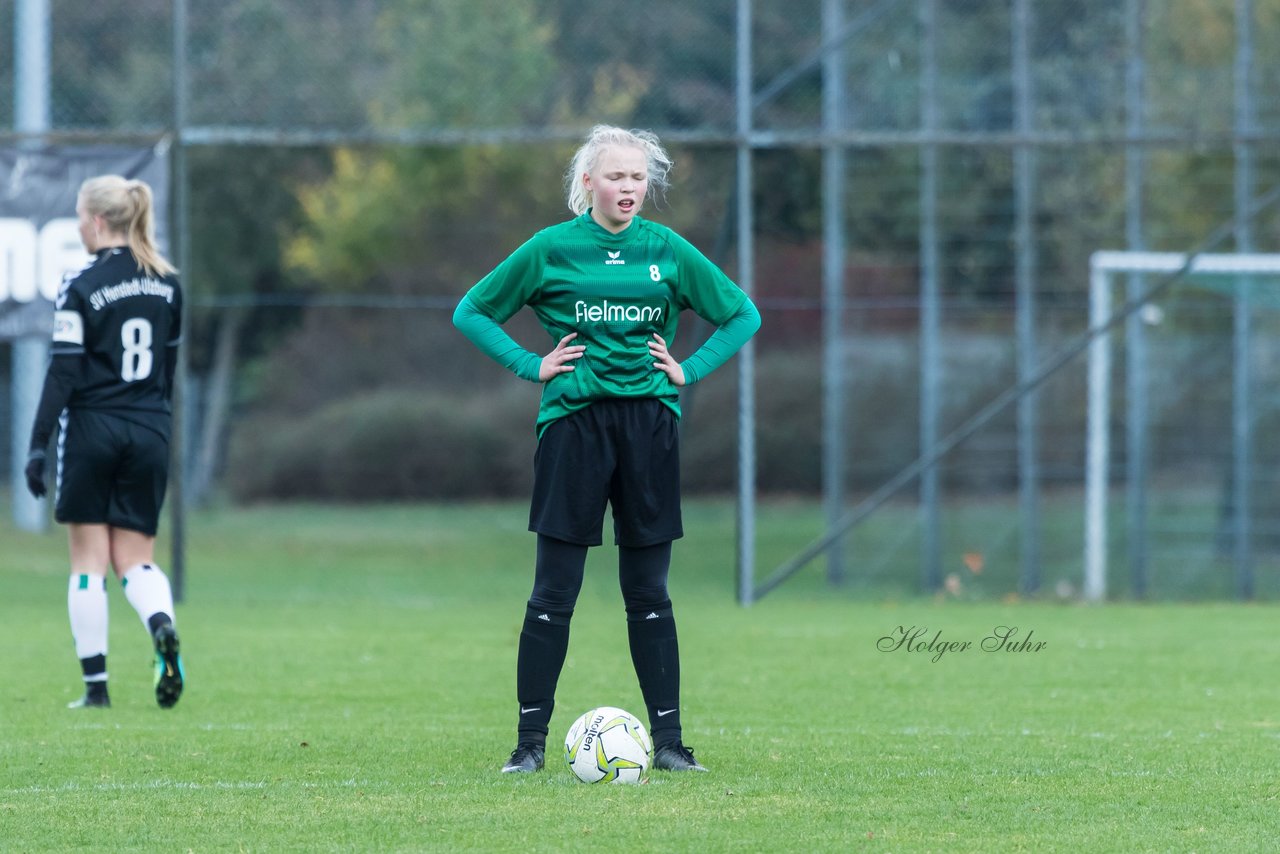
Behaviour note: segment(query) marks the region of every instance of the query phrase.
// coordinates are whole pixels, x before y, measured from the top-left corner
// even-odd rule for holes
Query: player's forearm
[[[77,355],[55,355],[52,359],[45,381],[33,424],[29,451],[45,451],[57,420],[69,401],[80,373],[83,356]]]
[[[687,359],[680,364],[685,376],[686,384],[691,384],[704,378],[731,358],[759,329],[762,320],[758,311],[749,298],[743,302],[738,312],[721,326]]]
[[[525,349],[512,339],[498,323],[479,310],[469,297],[463,297],[454,313],[453,320],[455,326],[485,354],[523,379],[534,382],[538,382],[541,357]]]

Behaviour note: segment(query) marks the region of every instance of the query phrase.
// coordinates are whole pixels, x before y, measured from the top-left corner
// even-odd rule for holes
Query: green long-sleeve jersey
[[[667,227],[636,216],[623,232],[614,234],[599,226],[588,213],[538,232],[466,293],[455,314],[455,325],[485,352],[525,379],[537,381],[541,356],[518,345],[499,327],[527,304],[555,343],[573,331],[579,335],[572,343],[586,346],[582,358],[573,362],[574,368],[545,383],[537,420],[539,435],[547,425],[600,399],[656,397],[679,415],[679,394],[665,373],[655,368],[647,346],[655,332],[673,347],[680,312],[688,308],[719,328],[682,366],[688,383],[697,381],[731,357],[759,329],[760,316],[746,294],[690,243]]]

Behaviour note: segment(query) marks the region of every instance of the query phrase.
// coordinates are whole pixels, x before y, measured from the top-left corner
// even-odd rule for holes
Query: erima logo
[[[538,616],[537,619],[542,621],[551,622],[551,619],[548,614],[545,613]]]
[[[620,258],[621,252],[620,250],[618,251],[607,251],[608,258],[603,262],[607,265],[625,265],[626,261]]]
[[[605,300],[594,306],[580,300],[575,303],[575,321],[610,322],[661,322],[663,309],[657,306],[645,306],[612,304]]]

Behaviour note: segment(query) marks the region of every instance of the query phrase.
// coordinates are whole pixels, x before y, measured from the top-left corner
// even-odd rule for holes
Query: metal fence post
[[[1234,310],[1233,432],[1234,554],[1236,596],[1242,600],[1254,598],[1251,480],[1253,476],[1252,335],[1252,277],[1238,279]],[[1236,251],[1242,253],[1253,252],[1254,232],[1252,217],[1242,215],[1251,209],[1254,179],[1254,145],[1248,138],[1254,127],[1253,58],[1253,0],[1236,0],[1235,115],[1235,140],[1234,205],[1237,216],[1235,234]]]
[[[738,137],[737,158],[738,283],[749,295],[752,291],[754,246],[753,239],[751,127],[752,123],[751,0],[737,0],[737,55],[736,59],[737,91],[736,97]],[[737,551],[739,604],[748,605],[754,600],[755,549],[755,418],[754,377],[755,371],[754,342],[748,341],[739,353],[738,482],[738,536]]]
[[[920,412],[919,440],[921,453],[928,453],[938,442],[941,393],[940,327],[941,323],[938,216],[939,153],[936,137],[939,125],[937,49],[938,45],[937,0],[922,0],[920,11],[922,32],[921,123],[926,142],[920,147],[920,294]],[[927,593],[941,588],[941,534],[940,479],[938,466],[930,466],[921,473],[920,496],[922,519],[922,587]]]
[[[1142,600],[1148,593],[1147,560],[1147,477],[1149,458],[1147,435],[1148,419],[1148,367],[1146,338],[1142,313],[1135,313],[1125,321],[1128,350],[1126,440],[1126,481],[1127,549],[1133,596]],[[1143,56],[1145,0],[1128,0],[1125,11],[1127,62],[1125,76],[1126,127],[1125,170],[1126,244],[1130,251],[1145,251],[1143,188],[1145,177],[1145,151],[1137,141],[1144,128],[1144,98],[1145,64]],[[1138,273],[1128,275],[1127,295],[1131,301],[1146,291],[1146,277]]]
[[[1031,0],[1016,0],[1014,7],[1013,36],[1015,119],[1020,140],[1014,151],[1015,183],[1015,232],[1017,375],[1020,382],[1026,382],[1038,369],[1037,312],[1037,257],[1035,240],[1036,152],[1028,138],[1034,129],[1034,109],[1030,54]],[[1021,540],[1021,559],[1020,592],[1033,595],[1039,588],[1041,552],[1039,498],[1039,392],[1032,390],[1019,400],[1017,409]]]
[[[844,261],[845,257],[845,149],[836,137],[844,125],[845,100],[843,46],[836,46],[826,50],[823,60],[823,123],[826,136],[823,147],[823,337],[824,352],[823,383],[823,482],[826,526],[834,527],[844,510],[845,444],[848,440],[844,418],[846,385],[843,326]],[[824,0],[822,8],[823,44],[833,43],[843,27],[844,0]],[[827,579],[830,584],[843,583],[845,576],[845,542],[840,538],[827,552]]]
[[[46,502],[32,498],[26,487],[24,473],[28,451],[28,432],[33,422],[43,384],[49,352],[49,339],[25,335],[12,343],[11,381],[11,479],[13,520],[18,529],[42,532],[47,526]],[[15,62],[14,87],[15,126],[19,133],[31,135],[22,145],[39,145],[38,136],[50,130],[50,107],[49,103],[51,32],[49,0],[18,0],[15,10],[14,47]]]

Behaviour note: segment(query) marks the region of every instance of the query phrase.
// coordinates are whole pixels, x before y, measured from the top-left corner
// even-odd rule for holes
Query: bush
[[[813,354],[787,352],[760,357],[756,365],[757,483],[762,490],[775,492],[814,491],[820,482],[821,456],[820,375],[813,369]],[[738,483],[738,381],[736,364],[731,362],[722,370],[685,392],[683,403],[682,442],[682,487],[689,493],[733,493]]]
[[[236,499],[393,500],[496,497],[530,492],[536,404],[517,386],[486,395],[461,395],[398,389],[386,390],[342,399],[302,417],[260,416],[239,422],[232,438],[227,482]]]
[[[232,438],[227,484],[238,499],[392,500],[527,497],[531,488],[538,386],[503,375],[469,387],[394,388],[349,394],[302,415],[258,414],[238,423]],[[909,336],[863,336],[850,345],[847,387],[845,486],[854,491],[876,488],[910,464],[919,453],[918,346]],[[811,348],[761,353],[756,363],[757,487],[765,493],[815,493],[822,489],[822,397],[821,354]],[[682,485],[686,494],[731,494],[737,489],[737,365],[732,364],[682,394]],[[945,435],[1004,390],[1013,379],[1012,350],[1000,336],[952,337],[942,379],[941,435]],[[1016,410],[1011,406],[946,458],[941,469],[944,487],[964,491],[1008,490],[1017,487]],[[1083,427],[1081,376],[1066,374],[1042,388],[1042,466],[1051,476],[1075,478],[1081,470]]]

